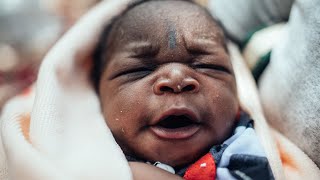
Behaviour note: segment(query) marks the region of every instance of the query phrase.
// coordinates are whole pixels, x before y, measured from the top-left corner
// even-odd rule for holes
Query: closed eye
[[[231,71],[225,67],[220,65],[210,64],[196,64],[192,66],[194,67],[192,68],[201,69],[207,69],[219,71],[224,72],[230,74],[231,74]]]
[[[144,67],[137,67],[139,68],[134,68],[126,70],[123,70],[116,74],[110,77],[110,79],[118,78],[119,77],[126,76],[130,78],[141,78],[146,76],[150,74],[151,72],[152,74],[153,69],[148,68]]]

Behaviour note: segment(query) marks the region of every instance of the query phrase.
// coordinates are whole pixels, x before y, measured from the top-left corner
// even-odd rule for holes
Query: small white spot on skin
[[[118,118],[114,119],[117,121],[120,119]]]
[[[181,86],[179,85],[177,85],[177,89],[180,91],[181,90]]]
[[[200,167],[203,167],[201,168],[206,167],[207,164],[206,163],[202,163],[201,165],[200,163]]]
[[[124,134],[125,132],[123,128],[122,127],[121,130]]]
[[[120,111],[121,114],[123,111]]]
[[[233,121],[229,121],[225,122],[226,126],[229,127],[233,125]]]

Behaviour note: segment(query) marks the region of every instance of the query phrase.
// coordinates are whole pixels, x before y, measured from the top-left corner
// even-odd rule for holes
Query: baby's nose
[[[160,95],[166,93],[180,93],[184,92],[195,93],[199,91],[199,83],[196,79],[192,77],[192,73],[188,73],[186,69],[186,67],[181,67],[175,66],[173,67],[169,67],[165,69],[163,73],[155,83],[153,89],[155,94]]]

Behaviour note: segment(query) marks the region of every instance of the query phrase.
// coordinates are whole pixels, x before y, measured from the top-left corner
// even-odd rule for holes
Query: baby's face
[[[182,1],[155,1],[142,4],[130,10],[114,27],[110,34],[107,57],[108,62],[101,78],[99,89],[104,117],[116,140],[126,155],[137,157],[151,162],[158,161],[174,166],[180,166],[192,162],[208,151],[210,147],[225,140],[232,132],[238,107],[235,78],[229,57],[223,45],[223,37],[216,25],[205,12],[196,6]]]

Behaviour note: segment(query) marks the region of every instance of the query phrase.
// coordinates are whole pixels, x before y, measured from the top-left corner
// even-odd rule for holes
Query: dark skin
[[[214,145],[220,144],[231,135],[235,122],[235,118],[239,105],[237,99],[235,78],[229,56],[225,49],[223,35],[219,27],[203,9],[191,3],[182,1],[150,1],[137,6],[128,11],[120,20],[115,23],[109,36],[105,59],[107,63],[102,75],[99,85],[99,93],[104,117],[116,140],[126,155],[133,156],[146,161],[152,162],[159,161],[174,167],[182,167],[195,161],[207,152]],[[180,127],[167,127],[160,123],[164,122],[172,126],[173,121],[187,125]],[[135,175],[136,165],[130,164]],[[138,163],[138,167],[142,166]]]

